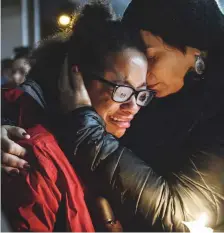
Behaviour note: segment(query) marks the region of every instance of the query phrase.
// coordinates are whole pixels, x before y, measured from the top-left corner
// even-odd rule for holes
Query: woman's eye
[[[155,56],[150,56],[149,59],[154,61],[154,59],[155,61],[157,57]]]

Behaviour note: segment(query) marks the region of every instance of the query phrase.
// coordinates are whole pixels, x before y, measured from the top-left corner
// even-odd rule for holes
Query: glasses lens
[[[137,98],[137,104],[140,106],[146,106],[152,99],[154,95],[153,92],[152,92],[148,90],[144,90],[144,91],[139,92]]]
[[[133,91],[131,88],[123,86],[118,86],[120,87],[116,87],[118,88],[114,91],[113,96],[114,101],[119,102],[123,102],[127,101],[130,97],[132,95]]]

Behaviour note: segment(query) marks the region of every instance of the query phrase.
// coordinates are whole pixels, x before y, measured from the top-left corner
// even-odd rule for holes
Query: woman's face
[[[195,55],[199,55],[200,51],[196,49],[189,47],[186,48],[186,52],[185,54],[179,50],[168,45],[159,37],[155,36],[148,31],[141,30],[141,35],[147,48],[148,67],[147,82],[150,89],[156,91],[156,97],[163,97],[173,93],[177,92],[183,87],[184,83],[184,78],[188,70],[192,67],[194,67],[195,59]]]
[[[93,106],[97,112],[103,119],[105,121],[107,133],[108,132],[112,134],[119,138],[119,137],[123,136],[127,128],[129,128],[131,121],[140,108],[136,103],[136,99],[134,95],[132,96],[130,100],[124,103],[118,103],[113,101],[112,98],[113,87],[110,86],[98,80],[93,80],[87,88]],[[104,72],[104,79],[116,84],[124,84],[134,88],[134,89],[139,90],[146,89],[146,85],[147,63],[146,59],[143,54],[133,49],[125,49],[125,50],[113,56],[113,69]]]
[[[31,67],[30,66],[30,65],[27,61],[27,60],[23,58],[19,58],[14,61],[12,67],[12,73],[11,77],[12,81],[14,84],[19,85],[24,82],[29,71]]]

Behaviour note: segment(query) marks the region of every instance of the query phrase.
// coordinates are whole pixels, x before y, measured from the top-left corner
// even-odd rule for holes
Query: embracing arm
[[[201,213],[206,212],[210,220],[209,225],[214,228],[221,224],[223,213],[223,190],[221,176],[224,165],[223,159],[212,152],[212,148],[198,151],[195,155],[190,156],[185,168],[177,173],[170,173],[168,177],[164,177],[154,172],[152,168],[137,157],[128,149],[119,145],[119,142],[111,135],[106,133],[102,119],[97,115],[95,111],[88,107],[76,109],[66,120],[67,127],[63,126],[65,132],[63,136],[65,142],[65,147],[71,151],[74,155],[71,160],[78,162],[83,165],[83,169],[87,169],[96,175],[102,183],[102,186],[109,186],[108,195],[116,198],[117,203],[124,211],[126,216],[136,216],[141,218],[147,225],[159,227],[159,230],[172,231],[185,231],[182,221],[192,221],[197,219]]]

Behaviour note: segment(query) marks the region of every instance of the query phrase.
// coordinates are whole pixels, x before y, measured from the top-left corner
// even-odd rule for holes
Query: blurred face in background
[[[23,83],[25,81],[26,77],[26,76],[29,72],[31,68],[31,67],[27,59],[23,58],[15,59],[12,65],[11,80],[11,82],[12,84],[19,85]]]

